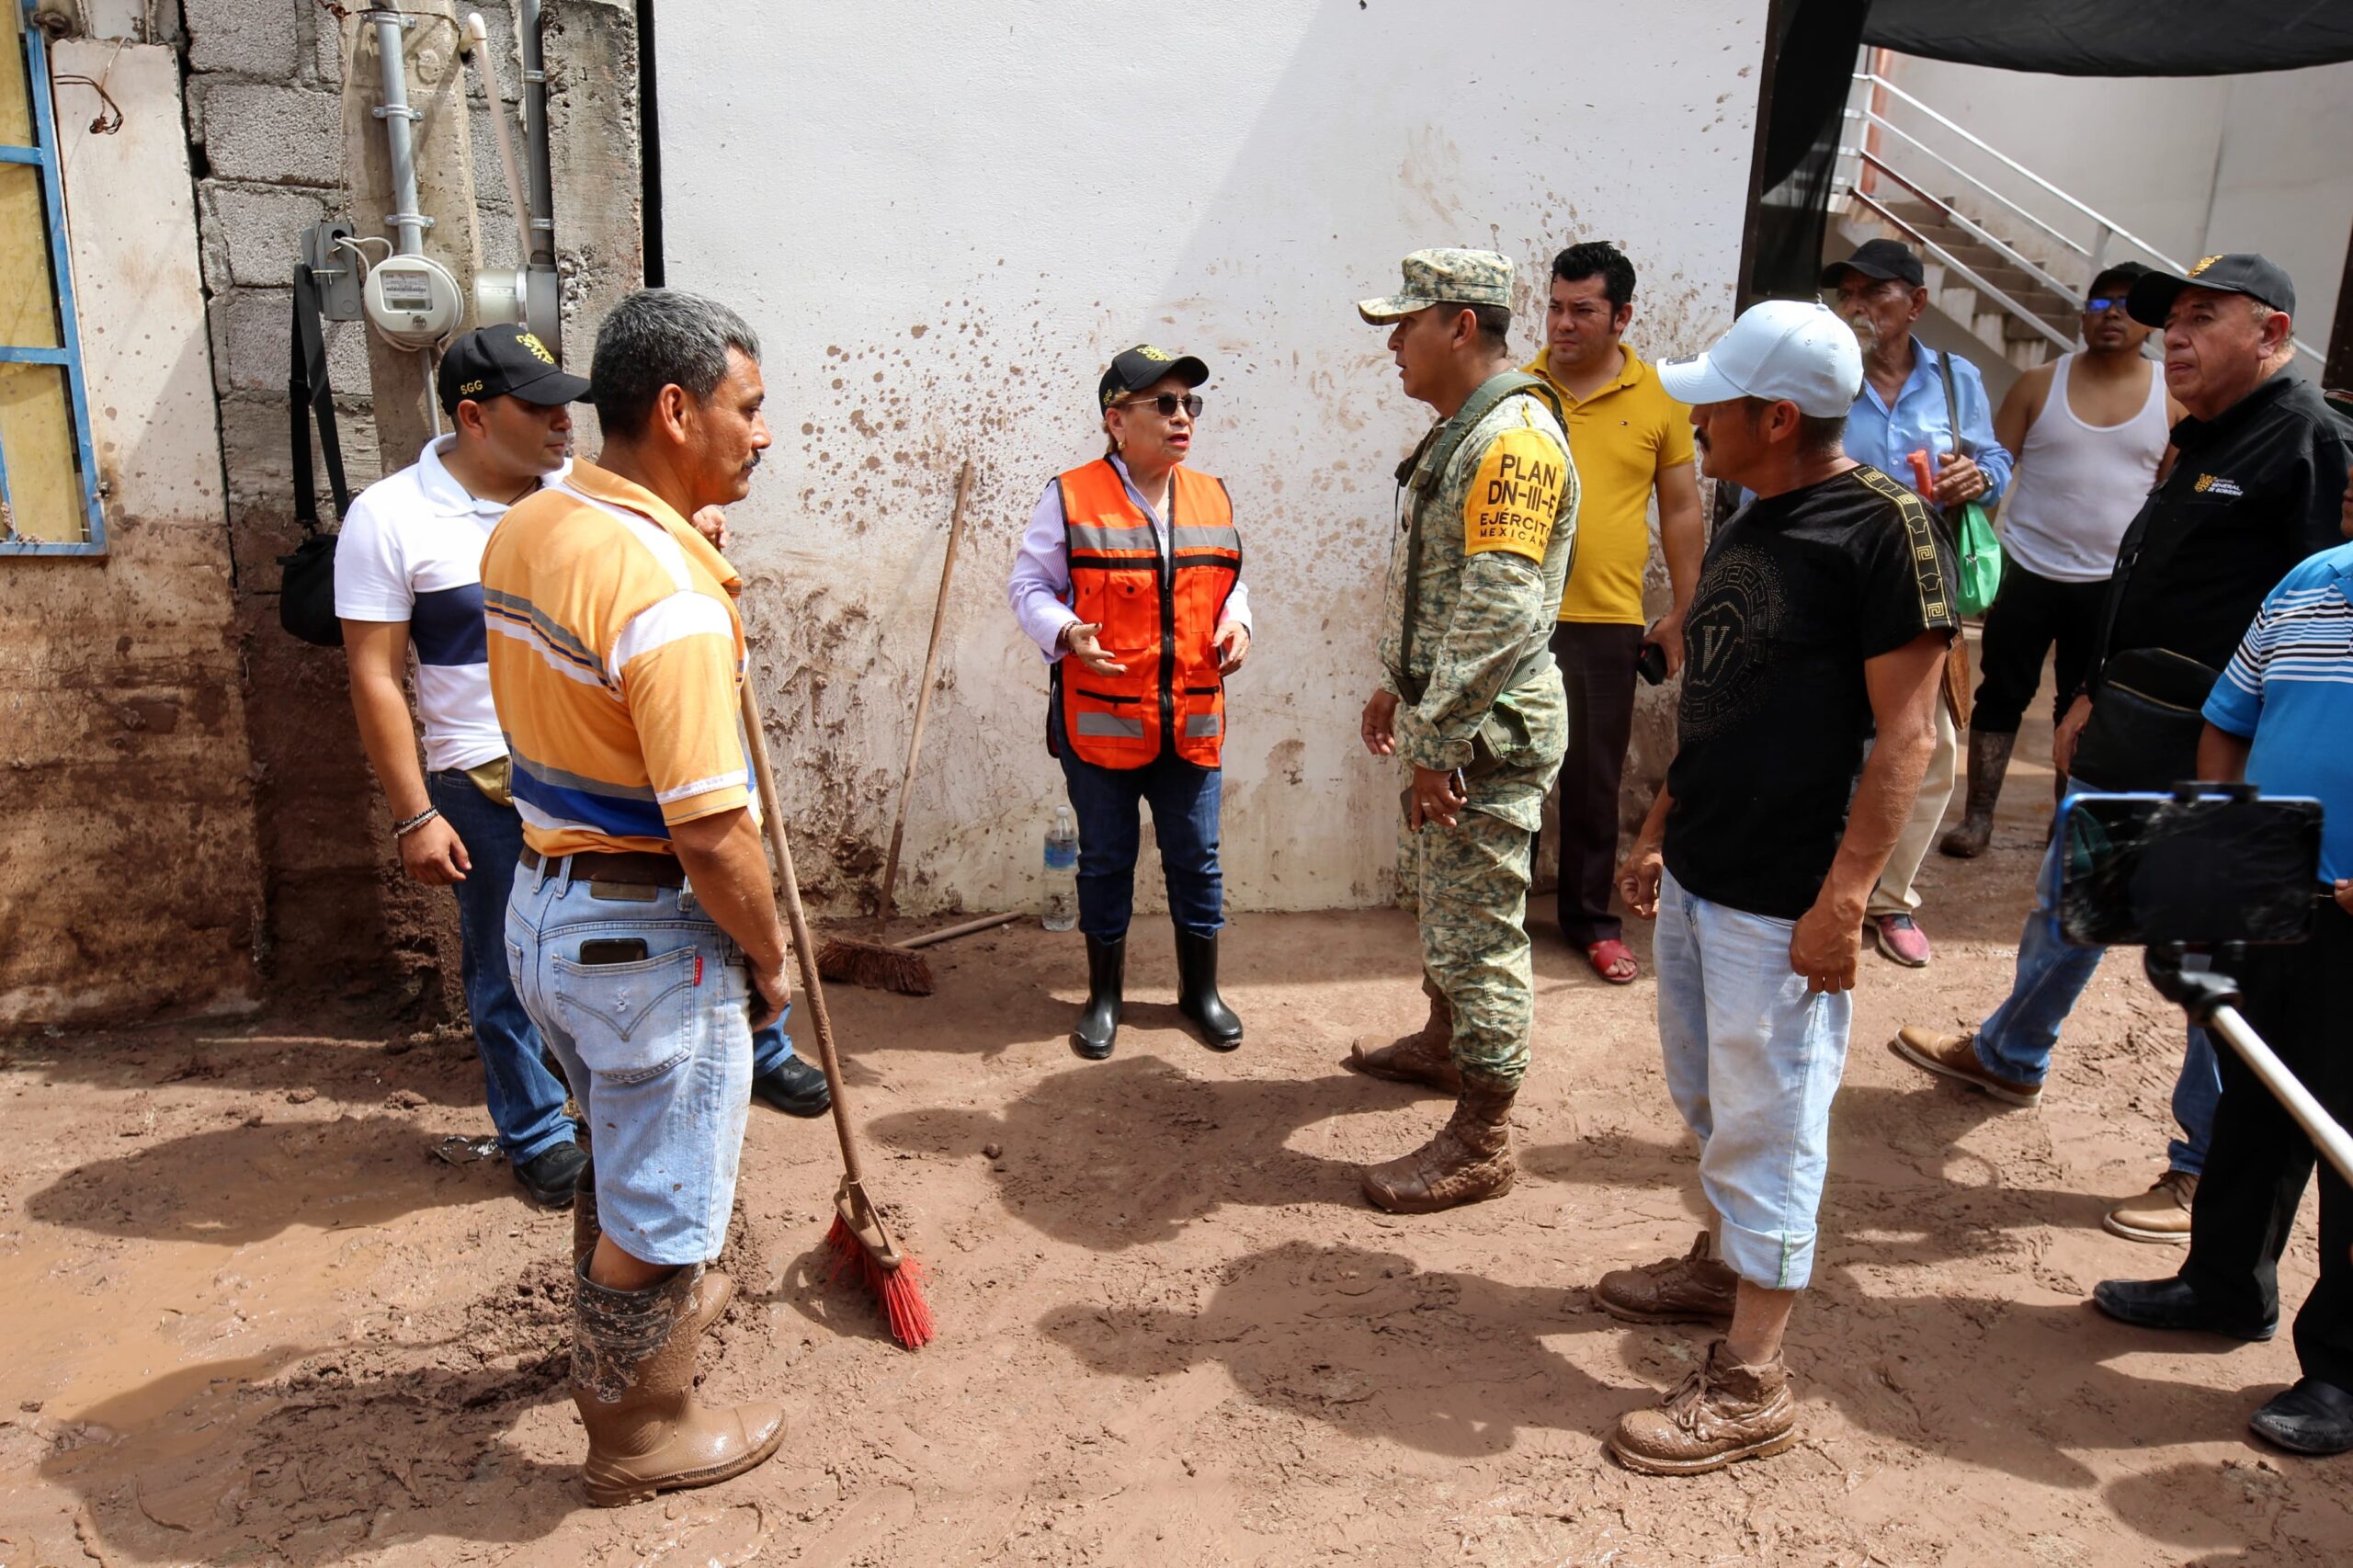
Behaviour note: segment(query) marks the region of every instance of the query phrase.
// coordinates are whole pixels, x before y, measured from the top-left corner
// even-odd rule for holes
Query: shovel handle
[[[816,962],[817,948],[805,915],[784,824],[784,818],[748,668],[738,688],[742,719],[762,811],[763,823],[776,867],[793,949],[831,1101],[848,1187],[858,1187],[862,1175],[836,1051]]]
[[[917,689],[911,735],[882,876],[875,927],[879,937],[891,922],[904,833],[932,692],[932,687],[949,603],[949,590],[965,519],[973,471],[968,458],[961,467],[955,486],[950,527],[925,660]]]

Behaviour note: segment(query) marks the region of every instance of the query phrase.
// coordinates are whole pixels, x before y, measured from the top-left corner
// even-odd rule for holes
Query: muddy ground
[[[0,1069],[0,1298],[12,1333],[0,1379],[0,1563],[739,1564],[1102,1564],[2318,1563],[2353,1562],[2353,1460],[2302,1461],[2255,1446],[2245,1415],[2295,1375],[2290,1348],[2142,1334],[2106,1322],[2085,1299],[2097,1278],[2170,1272],[2180,1255],[2105,1235],[2100,1210],[2158,1173],[2182,1026],[2121,957],[2106,965],[2074,1023],[2043,1109],[2014,1112],[1904,1068],[1883,1048],[1898,1023],[1970,1020],[2003,989],[2037,851],[2048,776],[2018,769],[1992,855],[1968,865],[1930,858],[1926,922],[1939,957],[1918,974],[1868,958],[1836,1134],[1819,1276],[1790,1335],[1806,1436],[1788,1455],[1690,1481],[1642,1480],[1615,1467],[1598,1442],[1615,1415],[1678,1379],[1702,1344],[1693,1331],[1625,1327],[1590,1309],[1584,1289],[1608,1267],[1682,1250],[1695,1231],[1694,1157],[1660,1084],[1650,983],[1608,988],[1553,938],[1540,943],[1538,1061],[1516,1117],[1523,1180],[1506,1199],[1443,1217],[1388,1218],[1362,1206],[1354,1167],[1409,1148],[1441,1119],[1440,1101],[1340,1070],[1350,1037],[1418,1020],[1412,927],[1396,913],[1238,918],[1226,962],[1249,1042],[1217,1056],[1176,1028],[1166,929],[1140,922],[1131,1019],[1110,1062],[1077,1062],[1062,1034],[1083,983],[1075,939],[1022,926],[935,951],[936,997],[836,994],[880,1193],[925,1261],[941,1338],[916,1355],[894,1348],[857,1289],[827,1283],[818,1248],[835,1167],[830,1126],[753,1111],[732,1263],[744,1292],[704,1351],[708,1397],[780,1396],[791,1413],[790,1445],[773,1463],[726,1486],[615,1512],[587,1509],[575,1482],[582,1442],[565,1391],[564,1217],[527,1210],[500,1164],[445,1164],[438,1142],[487,1130],[465,1037],[392,1038],[348,1017],[11,1041]],[[2291,1302],[2312,1279],[2310,1213],[2281,1273]]]

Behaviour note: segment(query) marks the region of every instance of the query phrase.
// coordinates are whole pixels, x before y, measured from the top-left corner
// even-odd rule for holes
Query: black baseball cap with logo
[[[1175,356],[1154,346],[1140,344],[1116,356],[1098,383],[1098,405],[1104,408],[1165,378],[1175,376],[1189,388],[1200,386],[1211,377],[1204,361],[1194,356]]]
[[[591,388],[588,380],[563,372],[555,357],[535,335],[515,324],[475,329],[458,337],[444,354],[437,377],[437,391],[443,411],[453,415],[459,402],[509,395],[543,407],[584,401]]]
[[[2293,285],[2285,270],[2258,254],[2229,253],[2204,257],[2180,276],[2153,271],[2134,283],[2127,298],[2127,312],[2137,323],[2163,329],[2174,302],[2185,289],[2195,287],[2247,296],[2292,317],[2296,311]]]
[[[1847,260],[1827,265],[1821,273],[1820,285],[1825,288],[1836,288],[1841,275],[1848,269],[1876,280],[1898,279],[1913,287],[1925,287],[1925,273],[1922,262],[1912,249],[1896,239],[1883,237],[1871,239],[1859,247]]]

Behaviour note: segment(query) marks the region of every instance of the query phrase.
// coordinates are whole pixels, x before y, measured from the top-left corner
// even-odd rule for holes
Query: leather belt
[[[525,869],[539,873],[544,865],[549,875],[560,875],[572,881],[600,881],[634,886],[683,888],[688,881],[682,864],[673,856],[649,851],[598,852],[583,850],[565,857],[546,858],[528,847],[521,851],[520,862]]]

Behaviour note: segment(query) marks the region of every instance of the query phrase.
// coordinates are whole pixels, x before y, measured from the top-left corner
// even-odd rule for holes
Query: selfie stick
[[[2224,974],[2212,971],[2187,971],[2180,966],[2184,949],[2180,944],[2152,944],[2146,950],[2143,969],[2160,994],[2184,1007],[2192,1021],[2212,1031],[2228,1044],[2284,1108],[2343,1178],[2353,1184],[2353,1137],[2325,1110],[2245,1021],[2237,1007],[2243,997],[2235,983]]]

